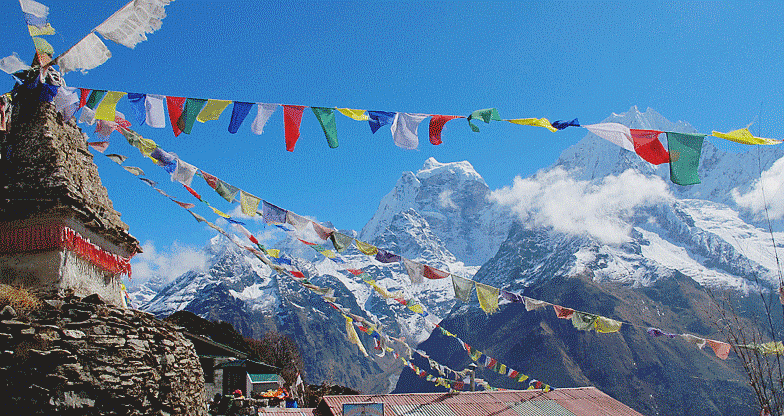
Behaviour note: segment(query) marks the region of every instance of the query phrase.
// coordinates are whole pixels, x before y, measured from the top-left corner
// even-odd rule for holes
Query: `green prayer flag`
[[[349,247],[350,247],[353,242],[353,237],[348,236],[338,232],[335,232],[330,235],[330,239],[332,242],[335,249],[338,253],[342,252]]]
[[[334,112],[332,108],[314,107],[310,107],[316,116],[323,130],[330,148],[337,148],[338,144],[336,124]]]
[[[183,111],[177,122],[178,126],[183,133],[190,134],[198,115],[206,104],[207,99],[187,98]]]
[[[576,310],[572,316],[572,323],[575,328],[579,330],[585,331],[593,329],[595,321],[600,317],[596,315],[577,311]]]
[[[215,188],[216,192],[229,202],[233,202],[236,196],[240,189],[230,185],[219,179]]]
[[[668,149],[670,156],[670,178],[672,182],[681,185],[691,185],[700,183],[698,171],[700,156],[705,134],[691,134],[667,132]]]
[[[86,103],[86,107],[94,110],[108,92],[105,90],[93,90],[90,95]]]
[[[35,48],[37,52],[43,53],[51,57],[54,53],[53,47],[47,41],[39,37],[35,36],[31,39],[33,39]]]
[[[468,122],[473,132],[479,132],[479,128],[470,121],[473,119],[480,119],[486,123],[488,123],[492,120],[493,121],[502,121],[502,120],[496,108],[490,108],[486,109],[477,110],[467,117]]]

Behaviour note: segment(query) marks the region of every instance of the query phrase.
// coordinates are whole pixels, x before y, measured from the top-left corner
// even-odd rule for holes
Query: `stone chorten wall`
[[[104,303],[95,295],[83,299],[72,297],[47,300],[40,310],[21,316],[7,307],[0,312],[0,401],[3,415],[171,415],[194,416],[206,415],[206,404],[203,399],[204,380],[201,367],[193,345],[177,328],[146,313],[119,308]]]
[[[0,133],[0,282],[35,288],[40,293],[63,294],[70,289],[83,297],[96,292],[113,305],[123,305],[120,274],[129,272],[129,258],[141,250],[137,240],[128,233],[128,226],[121,220],[101,182],[83,133],[73,120],[64,121],[62,115],[56,113],[54,104],[40,101],[41,86],[34,88],[21,86],[16,89],[8,131]]]

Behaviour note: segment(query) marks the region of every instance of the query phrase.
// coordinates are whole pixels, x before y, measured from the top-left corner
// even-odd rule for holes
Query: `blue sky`
[[[178,0],[167,6],[162,28],[132,50],[107,40],[113,58],[87,74],[69,73],[64,77],[69,86],[188,97],[466,116],[476,109],[496,107],[502,118],[545,117],[551,120],[579,118],[582,124],[598,123],[613,112],[624,112],[636,104],[642,112],[649,106],[672,121],[685,120],[702,132],[735,130],[758,120],[751,131],[764,137],[783,138],[784,66],[782,62],[784,5],[773,2],[488,2],[218,1]],[[420,147],[413,151],[394,146],[388,127],[372,135],[366,123],[337,115],[339,148],[330,149],[312,112],[306,109],[295,152],[285,152],[282,109],[277,109],[260,137],[250,132],[250,116],[236,135],[227,133],[229,110],[217,121],[196,125],[191,135],[174,136],[170,128],[131,127],[166,150],[240,188],[297,213],[333,223],[337,228],[360,230],[404,171],[417,171],[431,155],[441,162],[469,160],[493,190],[511,184],[515,176],[525,177],[555,162],[560,153],[586,135],[586,130],[573,128],[556,133],[507,123],[480,124],[480,133],[471,132],[465,120],[448,121],[442,135],[444,143],[435,147],[428,142],[426,120],[419,128]],[[186,212],[98,153],[95,159],[105,186],[133,235],[164,257],[176,241],[179,247],[201,247],[214,232],[194,221]],[[124,5],[124,1],[48,1],[50,22],[58,34],[47,38],[59,54]],[[26,61],[33,56],[33,46],[16,0],[2,0],[4,20],[0,27],[1,57],[16,52]],[[185,202],[197,202],[115,132],[108,152],[130,156],[124,164],[140,167],[167,192]],[[212,203],[227,212],[233,209],[196,177],[194,187]],[[213,221],[216,216],[200,204],[195,210]],[[131,111],[124,99],[117,109],[130,117]],[[266,229],[258,222],[247,227],[259,234]],[[6,91],[14,86],[11,77],[3,74]],[[83,128],[93,138],[93,127]]]

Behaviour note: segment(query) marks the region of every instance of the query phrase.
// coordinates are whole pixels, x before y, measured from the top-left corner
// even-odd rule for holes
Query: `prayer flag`
[[[727,343],[715,340],[707,339],[706,342],[714,351],[715,355],[722,360],[726,360],[731,349],[731,345]]]
[[[629,127],[623,125],[618,123],[598,123],[600,124],[595,124],[583,126],[592,133],[630,151],[635,151],[634,142]]]
[[[397,262],[401,261],[401,257],[399,255],[386,251],[382,249],[378,249],[375,258],[378,262],[387,263]]]
[[[286,151],[293,152],[296,143],[300,135],[300,125],[303,111],[306,106],[288,105],[284,105],[284,119],[285,135]]]
[[[191,209],[195,207],[195,204],[191,203],[181,202],[176,200],[172,198],[171,200],[179,205],[183,208],[187,209]]]
[[[146,124],[151,127],[158,128],[165,128],[165,121],[164,102],[167,98],[161,95],[148,94],[145,99]]]
[[[35,36],[52,35],[56,33],[55,29],[48,23],[41,25],[31,25],[28,20],[28,29],[30,36],[35,37]]]
[[[286,223],[292,225],[296,230],[301,231],[311,222],[306,218],[301,216],[290,211],[287,211],[286,216]]]
[[[145,123],[146,117],[146,111],[145,106],[146,94],[136,93],[128,93],[128,98],[137,120],[138,124],[141,125]]]
[[[173,163],[176,163],[177,159],[176,155],[165,151],[159,147],[150,152],[150,157],[156,161],[159,166],[167,166]]]
[[[579,121],[576,117],[575,119],[568,121],[557,120],[552,122],[551,125],[558,130],[561,130],[566,128],[570,126],[579,127],[580,127]]]
[[[133,49],[139,42],[147,40],[146,33],[152,33],[160,28],[162,24],[161,20],[167,16],[164,7],[170,3],[170,0],[147,0],[143,1],[133,0],[128,3],[109,17],[109,18],[94,29],[104,37],[122,45]]]
[[[505,290],[501,290],[500,292],[501,296],[502,297],[506,300],[515,303],[520,303],[524,302],[523,298],[521,295],[509,292]]]
[[[329,228],[325,227],[318,223],[314,221],[312,221],[312,226],[314,230],[321,239],[324,240],[328,239],[329,237],[333,232],[333,230]]]
[[[732,141],[743,144],[754,145],[770,145],[781,144],[780,140],[766,138],[754,137],[748,128],[746,128],[735,130],[728,133],[723,133],[715,131],[712,132],[712,136]]]
[[[96,112],[95,119],[114,121],[116,113],[116,106],[119,100],[127,94],[124,92],[108,91],[105,95],[103,99],[97,107]]]
[[[265,125],[278,106],[278,104],[271,104],[257,103],[257,114],[252,124],[251,129],[253,133],[258,135],[262,134]]]
[[[589,330],[594,328],[595,322],[599,316],[591,314],[577,311],[573,313],[571,318],[573,326],[577,329],[583,331]]]
[[[549,122],[549,120],[545,118],[523,118],[519,119],[510,119],[506,121],[514,124],[532,126],[536,126],[545,128],[553,132],[559,131]]]
[[[392,123],[391,130],[394,142],[397,146],[406,149],[416,149],[418,146],[418,125],[429,115],[423,114],[397,113]]]
[[[235,101],[233,107],[232,114],[228,129],[229,133],[235,134],[247,116],[252,106],[251,103]]]
[[[493,121],[502,121],[498,112],[496,108],[487,108],[489,109],[475,110],[472,114],[467,117],[468,123],[473,132],[479,132],[479,128],[470,121],[473,119],[480,119],[486,123],[488,123],[492,120]]]
[[[705,134],[691,134],[667,132],[668,147],[670,155],[670,178],[672,182],[681,185],[686,185],[699,184],[700,181],[698,173],[699,161],[701,154],[701,150]]]
[[[339,254],[349,247],[350,247],[354,239],[351,237],[344,234],[337,232],[333,232],[329,237],[332,242],[335,249]]]
[[[287,210],[281,208],[267,202],[268,201],[263,201],[262,206],[262,216],[267,224],[281,224],[286,222],[287,214]]]
[[[408,304],[407,307],[412,311],[418,314],[420,314],[424,313],[424,309],[422,305],[420,304]]]
[[[79,108],[81,108],[85,106],[91,94],[91,90],[89,89],[83,88],[79,88],[80,92],[80,97]]]
[[[424,265],[414,261],[405,258],[401,258],[405,268],[407,272],[412,283],[414,284],[423,283]]]
[[[117,154],[107,154],[106,157],[118,164],[122,165],[122,164],[127,158],[126,156]]]
[[[102,153],[107,149],[109,145],[109,141],[100,141],[96,142],[87,142],[88,145],[97,151]]]
[[[192,181],[193,177],[198,169],[194,166],[187,163],[177,158],[177,163],[175,171],[171,175],[171,180],[181,183],[186,186],[190,186]]]
[[[338,108],[337,110],[344,115],[353,119],[357,121],[365,121],[370,120],[368,116],[365,112],[365,110],[358,109]]]
[[[494,287],[477,282],[475,285],[478,299],[482,310],[489,314],[495,313],[498,309],[499,289]]]
[[[654,130],[650,130],[630,129],[635,151],[640,157],[649,162],[656,165],[669,162],[669,155],[657,137],[663,132]]]
[[[40,3],[33,0],[20,0],[21,10],[22,8],[23,13],[30,14],[37,17],[45,19],[48,15],[49,9],[48,7]]]
[[[474,281],[467,279],[452,274],[452,280],[455,298],[459,299],[463,302],[470,302],[471,292],[474,286]]]
[[[60,69],[63,74],[79,69],[83,72],[95,68],[108,60],[112,55],[106,46],[94,32],[90,34],[73,46],[57,59],[57,63]]]
[[[429,139],[432,145],[440,145],[442,142],[441,136],[442,130],[446,122],[455,118],[459,118],[459,116],[439,115],[432,115],[429,126]]]
[[[450,273],[439,270],[429,266],[425,265],[423,275],[427,278],[433,280],[442,279],[448,277]]]
[[[183,106],[186,100],[186,97],[173,97],[167,96],[166,99],[169,118],[175,137],[179,136],[183,132],[178,123],[178,122],[183,113]]]
[[[247,193],[244,191],[240,191],[240,200],[241,210],[245,215],[252,216],[256,215],[256,212],[261,201],[261,199],[257,197]]]
[[[383,126],[386,125],[391,124],[393,121],[396,113],[392,112],[378,111],[368,111],[368,120],[372,133],[374,133]]]
[[[13,54],[1,59],[0,60],[0,70],[9,74],[13,74],[20,71],[28,70],[32,67],[22,62],[16,53]]]
[[[316,107],[311,107],[321,126],[330,148],[337,148],[338,144],[336,124],[334,112],[332,108]]]
[[[343,316],[346,321],[346,329],[349,342],[358,346],[360,351],[367,357],[368,355],[355,330],[353,323],[353,319],[348,316],[344,314]]]
[[[222,113],[227,107],[231,102],[230,100],[221,100],[209,99],[204,107],[198,115],[197,118],[198,121],[203,123],[209,120],[217,120]]]
[[[210,187],[214,189],[217,187],[218,182],[218,178],[202,170],[199,170],[199,171],[201,175],[205,180]]]
[[[177,121],[178,127],[183,133],[190,134],[197,117],[206,103],[206,99],[187,98],[182,114]]]
[[[214,207],[210,206],[214,213],[222,217],[227,219],[231,217],[230,216]]]
[[[93,90],[88,99],[86,103],[86,107],[92,109],[90,110],[95,110],[96,108],[107,93],[107,91],[103,90]]]
[[[58,92],[59,86],[46,83],[41,83],[41,91],[39,97],[39,101],[44,102],[52,102],[56,96]]]
[[[575,311],[574,309],[566,308],[559,305],[553,305],[553,307],[555,311],[558,318],[563,319],[571,319]]]
[[[601,316],[599,316],[597,320],[594,322],[595,330],[600,333],[611,333],[618,332],[622,326],[622,322]]]
[[[32,37],[36,51],[41,52],[39,53],[45,54],[51,57],[54,53],[53,48],[49,42],[42,38],[38,37]]]
[[[124,169],[129,172],[137,176],[139,176],[144,175],[144,171],[141,169],[137,167],[129,166],[123,166]]]
[[[81,113],[79,120],[79,123],[85,123],[89,125],[91,125],[95,124],[95,120],[94,117],[95,113],[94,110],[93,110],[86,106],[84,106]]]
[[[239,191],[239,189],[219,179],[215,188],[216,192],[229,202],[233,202],[236,196]]]
[[[200,195],[188,185],[183,184],[183,185],[189,193],[199,200],[201,201],[202,199]]]
[[[652,328],[652,327],[647,329],[647,332],[649,336],[656,337],[665,336],[671,339],[675,338],[678,334],[668,333],[664,332],[657,328]]]
[[[363,254],[375,256],[378,252],[378,248],[368,243],[359,240],[355,240],[355,244],[357,247]]]

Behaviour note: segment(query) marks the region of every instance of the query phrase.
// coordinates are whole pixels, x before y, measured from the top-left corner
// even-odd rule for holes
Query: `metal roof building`
[[[447,393],[421,393],[374,395],[325,396],[316,409],[315,414],[319,416],[343,416],[343,405],[357,403],[383,403],[383,416],[557,416],[641,416],[643,415],[593,387],[566,388],[545,392],[538,390],[513,390]]]

